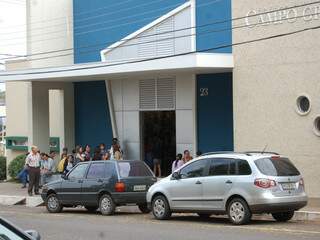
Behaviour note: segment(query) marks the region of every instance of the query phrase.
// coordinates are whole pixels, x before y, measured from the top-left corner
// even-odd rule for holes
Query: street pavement
[[[99,240],[103,239],[122,240],[184,240],[228,239],[237,240],[282,240],[309,239],[307,240],[320,239],[320,222],[314,221],[293,221],[286,223],[278,223],[267,217],[262,216],[255,217],[251,224],[244,226],[234,226],[229,223],[226,217],[213,217],[209,220],[203,220],[192,214],[175,214],[171,220],[163,221],[155,220],[151,214],[141,214],[135,206],[122,208],[113,216],[103,216],[98,213],[89,213],[84,209],[80,208],[74,209],[65,209],[62,213],[56,214],[49,214],[44,207],[32,208],[17,206],[0,206],[0,215],[24,229],[34,229],[40,232],[43,240]]]

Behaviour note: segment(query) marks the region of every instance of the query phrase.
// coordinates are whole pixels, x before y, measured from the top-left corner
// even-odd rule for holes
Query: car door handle
[[[97,182],[102,183],[104,181],[102,179],[98,179]]]
[[[228,180],[224,183],[228,184],[232,184],[232,181],[230,180]]]
[[[78,183],[83,183],[83,180],[78,180]]]
[[[202,182],[198,180],[195,184],[200,185],[198,184],[202,184]]]

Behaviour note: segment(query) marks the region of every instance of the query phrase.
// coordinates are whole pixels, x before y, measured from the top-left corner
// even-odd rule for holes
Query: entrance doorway
[[[158,160],[154,161],[154,159],[159,159],[159,161],[161,172],[161,176],[168,176],[171,172],[171,165],[173,160],[175,160],[176,150],[176,130],[175,111],[144,111],[140,113],[142,152],[142,158],[153,171],[157,161]]]

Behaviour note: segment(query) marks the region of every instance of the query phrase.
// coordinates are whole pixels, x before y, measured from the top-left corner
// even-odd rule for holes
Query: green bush
[[[6,179],[6,157],[2,156],[0,156],[0,180],[2,180]]]
[[[18,156],[10,162],[8,168],[8,172],[11,178],[16,178],[17,174],[22,170],[25,164],[25,161],[26,155],[24,154]]]

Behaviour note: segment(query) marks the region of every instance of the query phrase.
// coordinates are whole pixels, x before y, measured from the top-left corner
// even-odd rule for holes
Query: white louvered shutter
[[[140,80],[139,83],[139,101],[140,109],[144,110],[149,109],[155,109],[156,107],[156,92],[155,85],[156,87],[155,79],[148,79],[146,80]]]
[[[176,87],[176,83],[174,78],[158,78],[157,81],[157,108],[160,109],[174,109],[175,107],[175,99]]]

